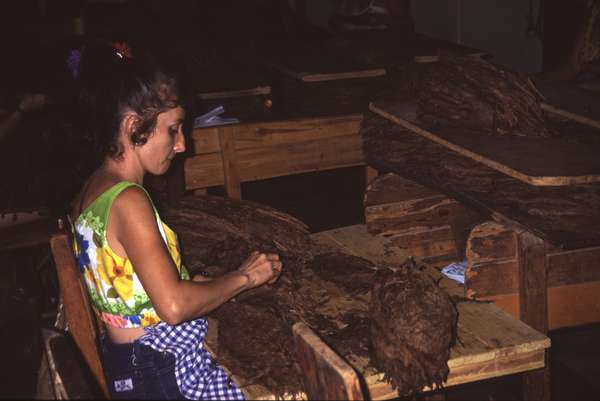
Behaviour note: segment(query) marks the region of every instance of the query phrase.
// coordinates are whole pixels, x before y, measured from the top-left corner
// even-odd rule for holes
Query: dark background
[[[189,91],[199,91],[212,80],[210,76],[193,76],[194,61],[214,52],[253,52],[266,40],[323,36],[323,25],[313,24],[290,11],[283,0],[245,0],[193,1],[175,0],[81,1],[22,0],[3,2],[0,14],[0,107],[8,109],[15,107],[19,93],[40,91],[51,94],[60,104],[73,82],[63,66],[68,50],[91,38],[127,40],[138,53],[149,53],[168,62],[186,76]],[[39,327],[51,326],[57,303],[57,287],[47,246],[1,254],[0,272],[0,398],[34,398],[41,351]],[[69,111],[57,106],[38,114],[13,138],[0,144],[0,212],[18,211],[42,207],[61,208],[80,184],[75,180],[60,178],[71,173],[72,158],[80,155],[68,145],[76,142],[76,134],[63,125],[70,118]],[[364,172],[361,167],[278,178],[242,185],[242,197],[282,209],[306,222],[313,232],[363,222],[362,197],[364,186]],[[553,389],[555,399],[597,399],[599,370],[598,365],[600,330],[595,326],[552,332]],[[541,70],[551,70],[565,62],[572,47],[575,34],[582,17],[584,0],[545,0],[544,29],[540,36],[542,51]],[[519,377],[509,377],[453,389],[448,394],[448,399],[519,399]],[[444,21],[444,7],[431,7],[432,18]],[[318,2],[312,2],[313,23],[319,19]],[[203,104],[194,104],[193,114],[205,111]],[[217,187],[210,193],[223,194]]]

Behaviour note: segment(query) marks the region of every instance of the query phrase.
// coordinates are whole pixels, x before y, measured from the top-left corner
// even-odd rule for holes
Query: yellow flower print
[[[130,262],[127,259],[124,264],[120,265],[115,263],[112,270],[108,272],[111,279],[113,285],[115,289],[122,299],[126,301],[132,297],[133,293],[133,270]]]
[[[142,326],[145,327],[156,324],[160,322],[160,319],[154,311],[149,311],[144,313],[142,320]]]
[[[176,266],[179,268],[181,261],[181,257],[178,242],[177,236],[165,223],[162,224],[166,238],[167,246],[170,254]]]
[[[121,299],[127,301],[133,296],[133,269],[129,260],[124,260],[121,258],[115,257],[108,249],[103,248],[101,255],[103,262],[104,269],[98,269],[102,280],[113,287]]]
[[[107,271],[112,271],[113,267],[116,263],[114,259],[111,254],[106,250],[108,249],[104,248],[97,248],[97,259],[98,273],[103,282],[108,285],[112,284]]]

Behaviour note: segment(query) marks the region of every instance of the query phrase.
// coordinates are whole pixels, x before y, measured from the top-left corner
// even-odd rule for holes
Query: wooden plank
[[[196,155],[219,152],[220,148],[218,136],[220,132],[226,132],[235,128],[235,149],[240,150],[254,147],[269,146],[302,142],[355,134],[358,135],[363,114],[351,114],[353,115],[286,120],[270,122],[252,123],[219,127],[200,128],[194,129],[192,133],[193,149],[192,153]]]
[[[533,78],[536,88],[545,97],[546,103],[551,105],[557,109],[572,113],[576,116],[581,116],[587,119],[579,121],[583,123],[593,121],[598,122],[600,119],[600,103],[598,100],[597,94],[592,91],[580,87],[576,82],[538,79]]]
[[[310,235],[313,240],[327,248],[336,249],[348,254],[364,258],[371,261],[376,264],[384,266],[390,266],[403,263],[408,256],[405,250],[394,246],[387,239],[370,235],[367,231],[365,224],[357,224]]]
[[[367,186],[374,180],[379,176],[379,171],[369,166],[365,166],[365,186]]]
[[[430,241],[425,241],[416,246],[411,246],[409,249],[411,257],[412,256],[426,261],[430,259],[435,260],[440,257],[443,260],[457,260],[458,255],[454,239],[450,239],[446,240]]]
[[[551,247],[546,256],[548,297],[548,324],[550,329],[588,324],[600,321],[600,303],[595,295],[600,289],[600,246],[573,250],[563,250]],[[486,222],[474,228],[469,238],[467,248],[468,267],[465,275],[468,298],[492,300],[501,307],[516,316],[520,313],[518,292],[519,287],[517,251],[517,234],[510,228],[496,222]]]
[[[519,280],[519,296],[520,316],[521,320],[542,333],[548,333],[548,319],[546,251],[546,245],[544,241],[529,232],[525,231],[517,235],[517,240]],[[523,379],[524,400],[550,400],[550,371],[547,362],[543,370],[526,373]]]
[[[341,137],[325,138],[321,140],[284,144],[267,147],[248,148],[236,151],[238,177],[241,182],[257,180],[287,175],[338,168],[365,165],[362,150],[360,136],[354,135]],[[189,190],[223,184],[224,178],[220,154],[209,154],[188,158],[185,163],[186,188]]]
[[[596,295],[600,289],[600,269],[597,268],[600,263],[600,247],[594,247],[567,251],[551,247],[546,256],[547,274],[547,295],[548,309],[547,322],[549,329],[555,329],[593,323],[600,321],[600,303]],[[486,222],[476,227],[472,232],[469,239],[467,249],[468,266],[466,276],[467,297],[484,300],[491,300],[515,316],[520,316],[519,297],[519,285],[517,249],[517,234],[511,229],[502,224],[494,222]]]
[[[534,186],[559,186],[600,182],[600,163],[597,157],[598,149],[592,145],[586,145],[553,138],[548,139],[538,138],[520,138],[513,137],[509,139],[498,136],[466,134],[462,132],[453,132],[437,129],[434,134],[417,121],[415,104],[411,102],[389,103],[378,102],[369,104],[369,110],[429,140],[505,174]],[[553,163],[546,162],[553,159]]]
[[[411,180],[402,177],[394,173],[388,173],[379,177],[377,181],[372,182],[365,190],[365,197],[364,204],[366,209],[372,206],[391,204],[404,201],[408,201],[416,199],[425,199],[431,197],[444,196],[443,194],[419,184]]]
[[[390,235],[402,233],[415,227],[427,227],[432,228],[447,225],[451,222],[454,216],[460,213],[464,212],[464,207],[458,202],[443,195],[439,194],[430,197],[417,199],[408,200],[400,202],[369,206],[365,211],[365,218],[370,232],[375,235]]]
[[[304,82],[321,82],[339,80],[358,78],[365,78],[382,76],[386,75],[386,70],[383,68],[376,68],[374,69],[362,70],[345,72],[333,73],[324,73],[318,74],[302,73],[292,74],[293,77],[300,80]]]
[[[516,293],[518,289],[517,274],[517,260],[514,254],[495,258],[488,255],[481,259],[470,256],[466,275],[467,285],[472,296],[487,296]],[[548,272],[548,287],[551,288],[600,280],[600,246],[578,250],[548,252],[547,256]]]
[[[299,365],[302,369],[305,389],[309,399],[334,400],[359,400],[364,398],[362,394],[358,377],[355,371],[344,361],[307,326],[303,323],[297,323],[292,327],[296,348],[296,353]]]
[[[534,186],[504,174],[440,145],[374,113],[366,113],[361,130],[364,141],[365,156],[368,163],[381,170],[392,171],[425,186],[438,190],[476,210],[502,216],[527,228],[553,245],[568,249],[575,249],[600,245],[600,214],[597,206],[600,202],[600,183],[569,186]]]
[[[600,322],[600,303],[598,299],[598,293],[600,293],[600,281],[593,281],[579,284],[548,288],[548,328],[552,330],[589,324],[594,324]],[[520,316],[519,297],[517,293],[510,294],[505,294],[477,297],[476,300],[487,301],[492,301],[497,307],[501,308],[517,318]]]
[[[448,225],[443,225],[435,227],[423,226],[415,226],[405,230],[401,233],[386,235],[394,244],[404,248],[409,248],[413,246],[417,246],[424,242],[453,240],[453,233],[451,227]]]
[[[576,121],[582,124],[588,125],[592,127],[600,129],[600,121],[588,117],[573,113],[546,103],[541,103],[541,108],[544,110],[563,117]]]
[[[451,370],[444,386],[447,387],[489,379],[502,376],[521,373],[544,367],[544,350],[542,349],[508,357],[504,356],[500,356],[493,360],[474,364],[457,367]],[[367,385],[369,392],[370,399],[376,400],[397,399],[399,394],[382,380],[382,376],[372,376],[367,379]]]
[[[446,265],[461,258],[467,240],[469,229],[481,218],[454,199],[392,173],[388,173],[377,178],[366,188],[364,201],[366,225],[370,233],[389,237],[393,243],[401,247],[408,248],[412,256],[419,258],[427,263],[439,266]]]
[[[89,300],[89,296],[73,254],[68,236],[64,233],[56,233],[50,240],[50,245],[56,268],[61,297],[69,330],[93,375],[106,397],[110,398],[101,360],[98,339],[98,327]]]
[[[449,386],[537,369],[544,366],[544,351],[550,344],[549,338],[512,317],[492,304],[463,302],[458,304],[459,312],[458,334],[460,341],[452,347],[449,363],[450,373],[445,386]],[[403,251],[393,245],[385,238],[370,235],[364,225],[354,225],[310,235],[317,243],[331,250],[338,250],[368,259],[379,265],[391,266],[404,261]],[[398,397],[397,391],[383,380],[383,375],[370,367],[368,361],[352,358],[347,359],[363,378],[370,399],[393,399]],[[311,358],[340,363],[339,357],[317,337],[307,343],[308,350],[301,352]],[[426,271],[436,279],[440,278],[440,284],[450,295],[461,295],[464,290],[459,284],[442,276],[440,272],[430,267],[426,267]],[[250,390],[244,386],[244,393],[251,399],[274,399],[274,395],[264,388]],[[331,390],[327,373],[321,373],[321,377],[313,378],[322,382],[319,387]],[[348,377],[351,383],[355,383],[347,364],[341,361],[347,375],[334,374],[338,377]],[[306,368],[311,375],[316,376],[321,369]],[[295,395],[302,399],[306,399],[308,394]],[[307,366],[320,366],[315,361]],[[323,370],[331,372],[331,367],[327,367]],[[292,398],[292,395],[286,395],[285,399]],[[338,392],[332,399],[338,399]],[[308,334],[313,335],[312,330]]]
[[[241,186],[239,174],[239,169],[237,153],[235,147],[235,130],[240,128],[235,126],[233,129],[222,132],[219,131],[220,147],[222,151],[222,159],[225,187],[228,197],[239,200],[241,199]]]
[[[548,337],[517,320],[504,311],[492,304],[463,302],[458,304],[459,312],[458,334],[459,340],[452,349],[449,362],[450,374],[445,385],[448,386],[536,369],[544,367],[544,349],[551,345]],[[368,234],[364,225],[355,225],[313,234],[312,238],[322,245],[368,259],[383,265],[392,266],[403,261],[402,251],[391,244],[389,239]],[[367,369],[362,372],[369,391],[370,398],[375,399],[397,398],[398,394],[383,379],[382,374]],[[459,296],[464,294],[464,288],[455,282],[444,277],[435,269],[427,267],[427,271],[432,277],[440,279],[440,284],[449,294]],[[386,260],[386,254],[381,252],[387,252],[392,260]]]
[[[214,186],[223,185],[225,181],[223,167],[222,157],[221,153],[214,153],[210,154],[186,158],[184,164],[185,185],[187,190],[194,190]]]
[[[201,93],[197,94],[197,97],[202,100],[225,99],[235,97],[241,97],[261,95],[266,95],[271,93],[271,86],[259,86],[259,87],[247,89],[220,91]]]

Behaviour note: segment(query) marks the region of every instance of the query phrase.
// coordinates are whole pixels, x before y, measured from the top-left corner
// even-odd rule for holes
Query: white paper
[[[219,106],[209,112],[195,118],[194,120],[193,127],[196,128],[215,126],[239,123],[240,122],[237,118],[229,117],[221,117],[219,116],[225,112],[223,106]]]
[[[465,273],[467,266],[467,260],[464,261],[450,264],[442,269],[441,272],[449,278],[461,283],[464,284],[465,280]]]

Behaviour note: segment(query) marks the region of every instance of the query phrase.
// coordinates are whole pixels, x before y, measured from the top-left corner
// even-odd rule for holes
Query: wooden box
[[[466,293],[470,299],[492,300],[499,306],[518,318],[520,313],[519,290],[519,270],[517,233],[523,229],[510,227],[504,224],[492,221],[487,221],[475,227],[469,235],[466,254],[468,265],[465,277]],[[598,296],[600,289],[600,247],[592,247],[570,250],[564,250],[556,247],[548,246],[546,254],[548,313],[548,329],[556,329],[600,322],[600,300]]]
[[[412,256],[419,258],[432,265],[439,266],[462,259],[463,245],[466,239],[466,234],[462,228],[471,215],[462,204],[455,200],[435,191],[392,173],[388,173],[379,177],[371,182],[367,188],[364,201],[366,226],[371,234],[389,237],[393,243],[403,248],[408,249]]]

